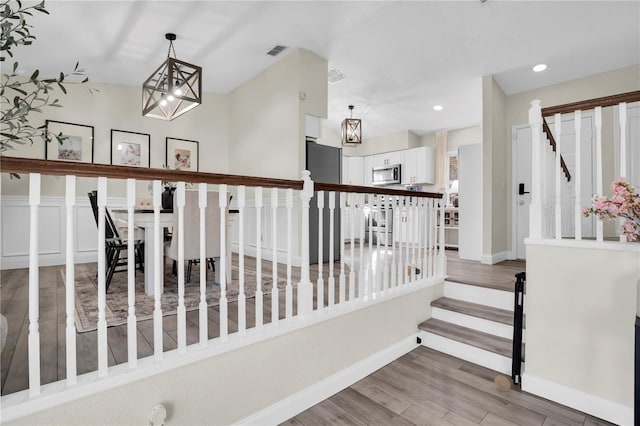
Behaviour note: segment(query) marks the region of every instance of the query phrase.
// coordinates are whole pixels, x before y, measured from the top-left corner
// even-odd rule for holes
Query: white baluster
[[[595,121],[596,143],[596,196],[603,196],[602,159],[602,107],[599,106],[595,108]],[[596,217],[596,233],[597,241],[603,241],[603,221]]]
[[[106,269],[105,226],[105,222],[107,198],[107,178],[103,177],[98,177],[98,183],[97,203],[98,207],[98,311],[97,332],[98,354],[98,373],[99,377],[107,377],[108,369],[107,324],[106,319],[106,277],[105,273]]]
[[[562,155],[561,154],[562,126],[561,114],[557,113],[554,117],[555,137],[556,142],[555,165],[555,239],[562,239],[562,210],[561,206],[562,202],[561,191],[562,181],[564,177],[561,162]]]
[[[440,210],[441,214],[440,217],[439,240],[439,247],[437,267],[438,267],[437,275],[440,279],[446,275],[446,258],[444,244],[445,246],[444,212],[445,212],[446,201],[444,197],[439,200],[440,206]]]
[[[581,220],[582,222],[581,193],[581,115],[581,111],[579,111],[575,111],[575,116],[574,120],[576,137],[575,146],[575,189],[574,219],[575,225],[575,240],[582,240]]]
[[[292,239],[292,219],[293,197],[293,189],[289,188],[286,192],[287,225],[287,281],[285,291],[285,313],[286,319],[291,319],[293,315],[293,301],[292,280],[291,273],[292,267],[291,263]]]
[[[395,239],[399,239],[397,240],[400,241],[402,225],[401,222],[401,215],[400,210],[397,206],[399,201],[399,197],[393,198],[391,195],[390,200],[390,204],[391,214],[393,219],[393,223],[396,224],[392,234],[393,238],[391,242],[392,252],[392,256],[390,268],[390,288],[395,288],[397,284],[397,269],[396,258]]]
[[[65,295],[66,303],[66,381],[67,385],[73,385],[77,382],[76,351],[75,305],[75,240],[75,227],[74,212],[76,201],[76,177],[71,175],[67,175],[66,180],[66,277]]]
[[[262,279],[262,229],[261,219],[263,203],[263,191],[262,187],[256,187],[254,190],[255,196],[256,218],[256,282],[255,305],[255,325],[256,329],[261,329],[263,325],[263,302]]]
[[[379,297],[380,287],[380,281],[379,276],[382,270],[381,264],[382,260],[381,253],[381,248],[380,222],[382,215],[382,206],[380,196],[370,195],[371,216],[373,216],[374,206],[378,212],[378,215],[376,225],[376,241],[377,243],[375,261],[374,263],[372,255],[370,259],[372,263],[372,293]],[[370,222],[370,245],[373,246],[372,231],[372,226]]]
[[[345,246],[345,240],[344,223],[346,223],[345,216],[348,212],[346,205],[346,199],[347,195],[341,192],[339,195],[339,203],[341,219],[340,236],[340,264],[339,287],[339,303],[344,304],[346,297],[346,280],[344,268]]]
[[[423,279],[428,278],[428,250],[429,246],[428,242],[429,234],[428,210],[429,204],[429,198],[423,198],[421,208],[422,206],[423,216],[422,218],[424,231],[422,237],[421,241],[425,248],[422,251],[422,261],[421,259],[422,274],[421,276]]]
[[[40,344],[39,321],[39,211],[40,199],[41,177],[40,173],[30,173],[29,184],[30,223],[29,246],[29,303],[28,307],[29,323],[28,346],[29,378],[29,396],[33,397],[40,394]],[[104,247],[103,249],[103,261],[104,259]]]
[[[358,194],[359,204],[358,219],[360,233],[359,254],[358,288],[358,293],[357,297],[362,301],[365,299],[367,275],[366,263],[364,259],[365,230],[366,225],[365,222],[365,194]]]
[[[542,236],[542,194],[541,190],[542,172],[541,146],[542,140],[542,121],[540,100],[533,100],[529,110],[529,123],[531,128],[532,140],[532,182],[530,212],[530,223],[529,236],[533,239],[540,239]]]
[[[271,309],[271,320],[272,324],[277,324],[279,320],[279,295],[277,269],[277,220],[278,198],[278,188],[272,188],[271,191],[272,226],[272,276]]]
[[[238,200],[237,204],[239,212],[239,251],[238,255],[239,259],[239,283],[238,306],[238,330],[241,336],[246,334],[246,298],[244,289],[245,279],[244,252],[244,222],[245,192],[245,185],[238,186],[237,192]]]
[[[226,275],[227,271],[226,264],[227,266],[226,254],[227,256],[226,237],[227,203],[227,185],[222,183],[219,187],[220,228],[220,291],[221,291],[219,304],[220,322],[220,337],[224,342],[228,337],[228,301],[226,293],[227,279]]]
[[[160,180],[153,180],[154,231],[155,243],[154,248],[154,263],[155,267],[154,276],[154,308],[153,317],[154,339],[154,354],[155,360],[161,360],[163,357],[163,325],[161,303],[163,276],[162,272],[163,268],[162,244],[163,240],[161,233],[160,221],[161,199],[162,188]],[[180,261],[177,265],[180,266]]]
[[[414,197],[408,197],[409,200],[407,208],[407,216],[408,220],[407,225],[407,236],[406,257],[405,282],[406,284],[413,280],[413,264],[412,251],[414,236],[413,231],[414,219],[413,215],[414,211]]]
[[[429,244],[428,263],[427,267],[428,271],[428,274],[430,278],[434,276],[434,254],[435,230],[436,232],[435,226],[436,220],[434,207],[435,199],[430,197],[429,202],[429,239],[428,246]]]
[[[137,319],[135,311],[135,273],[136,263],[135,236],[134,211],[136,203],[136,183],[135,179],[127,179],[126,183],[127,191],[127,220],[128,230],[127,234],[128,280],[128,303],[127,334],[128,362],[129,368],[134,369],[137,365]]]
[[[335,212],[335,201],[336,193],[332,190],[329,194],[329,210],[330,214],[329,227],[329,265],[328,288],[328,307],[331,308],[335,302],[335,289],[334,266],[334,230],[335,220],[334,216]]]
[[[323,230],[324,196],[324,191],[318,191],[316,195],[317,197],[318,221],[318,263],[317,261],[318,268],[317,291],[317,303],[316,301],[317,310],[320,310],[324,308],[324,290],[323,267]]]
[[[389,289],[390,282],[389,281],[389,260],[388,249],[390,241],[389,226],[389,212],[391,208],[390,196],[385,196],[381,203],[383,209],[382,213],[384,217],[384,239],[385,243],[384,254],[383,275],[382,282],[382,291],[385,295]],[[391,241],[392,247],[393,250],[393,241]]]
[[[185,182],[178,182],[176,192],[176,204],[178,216],[178,293],[177,324],[178,348],[179,353],[184,353],[186,350],[186,311],[184,303],[184,290],[185,282],[184,259],[184,218],[185,196]]]
[[[408,232],[407,227],[407,222],[406,197],[399,197],[399,206],[400,224],[399,228],[400,232],[400,236],[398,252],[397,279],[397,286],[399,287],[403,285],[404,281],[404,271],[406,271],[405,262],[403,258],[403,249],[406,242]]]
[[[309,215],[310,201],[314,194],[313,182],[310,178],[310,172],[306,170],[301,172],[301,177],[304,183],[303,189],[300,193],[301,207],[301,217],[302,221],[301,228],[301,260],[300,281],[298,285],[297,315],[303,318],[311,313],[313,309],[313,286],[310,280],[309,263]],[[322,233],[318,236],[322,239]]]
[[[619,118],[620,140],[620,177],[627,177],[627,157],[626,153],[627,149],[626,135],[627,113],[627,106],[626,102],[619,103]],[[620,242],[627,242],[627,238],[624,234],[620,232],[619,238]],[[619,226],[622,226],[627,219],[621,218],[618,220]]]
[[[355,296],[355,258],[354,249],[355,239],[354,235],[355,227],[355,205],[357,194],[349,193],[349,205],[348,212],[349,210],[350,230],[350,242],[350,260],[349,283],[349,302],[352,302]]]
[[[200,254],[200,291],[199,314],[199,340],[201,346],[208,346],[208,307],[206,297],[207,261],[206,254],[206,235],[207,231],[206,224],[207,192],[207,184],[201,182],[198,187],[198,191],[200,232],[199,244]],[[224,264],[220,261],[220,265],[216,265],[218,268],[225,269]],[[215,205],[209,208],[216,209]]]

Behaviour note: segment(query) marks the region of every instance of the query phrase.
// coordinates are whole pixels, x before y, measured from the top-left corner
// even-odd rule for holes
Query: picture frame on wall
[[[45,160],[60,160],[93,163],[94,159],[94,127],[89,125],[51,120],[46,120],[45,124],[47,133],[53,135],[50,141],[45,144]],[[55,136],[63,135],[65,138],[62,143],[59,143]]]
[[[170,169],[188,171],[199,171],[199,145],[198,141],[189,140],[169,137],[166,137],[166,166]]]
[[[115,129],[111,129],[111,148],[110,161],[112,165],[122,165],[134,167],[141,167],[146,168],[150,167],[150,134],[120,130]]]

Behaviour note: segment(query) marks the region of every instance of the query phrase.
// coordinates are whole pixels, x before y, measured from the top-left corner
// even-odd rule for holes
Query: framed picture
[[[123,165],[137,167],[150,167],[150,134],[111,129],[111,165]]]
[[[166,166],[170,169],[189,171],[199,171],[199,143],[196,141],[166,137]]]
[[[50,160],[62,160],[93,163],[94,131],[94,126],[50,120],[46,120],[46,128],[47,132],[53,135],[62,135],[65,137],[61,145],[56,138],[52,136],[50,142],[45,143],[45,159]]]

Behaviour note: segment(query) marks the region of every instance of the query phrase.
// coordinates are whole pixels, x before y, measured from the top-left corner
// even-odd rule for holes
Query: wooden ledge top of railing
[[[103,177],[119,179],[159,180],[175,182],[218,184],[256,186],[280,188],[288,188],[299,190],[303,189],[303,181],[224,174],[148,168],[83,163],[55,160],[46,160],[10,157],[0,156],[0,171],[4,173],[40,173],[44,175],[71,175],[94,178]]]
[[[314,182],[314,191],[330,191],[350,193],[371,194],[380,195],[403,196],[425,198],[435,198],[440,199],[444,195],[440,193],[425,192],[421,192],[402,190],[391,189],[382,187],[360,186]]]
[[[640,91],[635,91],[597,98],[571,103],[543,108],[541,111],[543,117],[547,117],[559,113],[561,114],[574,112],[578,110],[589,110],[599,106],[602,107],[607,107],[617,105],[623,102],[631,103],[630,102],[640,101]]]
[[[236,186],[242,185],[256,187],[289,188],[302,191],[304,182],[300,180],[290,180],[226,174],[182,171],[178,170],[144,168],[73,162],[69,161],[33,159],[24,158],[0,156],[0,173],[39,173],[45,175],[71,175],[94,178],[101,177],[119,179],[160,180],[174,182],[221,184]],[[314,182],[314,190],[319,191],[326,191],[379,194],[386,195],[437,198],[442,198],[442,194],[437,193],[396,190],[380,187],[355,186]]]

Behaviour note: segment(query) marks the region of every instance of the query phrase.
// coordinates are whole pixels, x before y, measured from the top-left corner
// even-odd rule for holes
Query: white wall
[[[633,390],[634,350],[634,331],[637,297],[637,287],[640,283],[640,251],[636,244],[627,244],[627,251],[616,251],[601,249],[559,247],[554,244],[544,245],[527,244],[526,334],[525,375],[523,379],[523,389],[620,424],[632,424]],[[604,417],[611,410],[620,417]]]
[[[94,126],[94,163],[103,164],[110,164],[110,141],[111,129],[130,131],[150,134],[150,167],[161,168],[166,162],[165,137],[172,137],[199,141],[200,172],[229,173],[228,130],[228,104],[226,95],[204,93],[203,103],[188,113],[170,122],[141,116],[141,87],[90,83],[100,91],[92,94],[82,85],[68,85],[68,95],[59,94],[63,108],[46,108],[42,114],[34,113],[30,117],[34,126],[43,125],[46,119],[83,124]],[[28,178],[9,179],[7,174],[2,174],[2,195],[28,194]],[[33,158],[44,158],[44,141],[30,145],[24,145],[13,151],[7,151],[5,155]],[[43,177],[42,188],[43,195],[64,195],[64,179],[57,177]],[[77,194],[84,197],[88,191],[96,188],[95,179],[79,179]],[[110,195],[124,195],[124,184],[115,183],[109,187]],[[146,191],[146,184],[138,185],[138,191]]]
[[[168,407],[167,424],[231,424],[310,386],[416,333],[416,325],[430,316],[429,303],[442,295],[442,284],[426,289],[287,334],[139,381],[129,385],[95,394],[74,402],[28,416],[9,424],[57,424],[74,425],[97,424],[148,424],[148,412],[155,405],[161,403]]]

